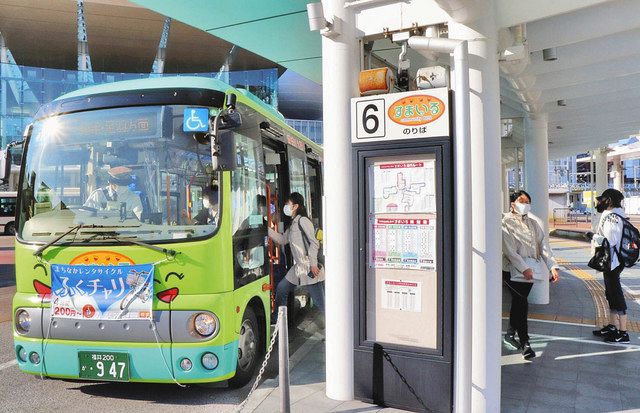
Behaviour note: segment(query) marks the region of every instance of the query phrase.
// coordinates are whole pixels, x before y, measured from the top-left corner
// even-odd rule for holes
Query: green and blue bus
[[[247,91],[212,79],[192,77],[163,77],[99,85],[69,93],[40,108],[32,125],[26,129],[17,203],[15,255],[17,291],[13,300],[13,337],[18,366],[23,372],[55,378],[170,383],[201,383],[228,380],[233,387],[248,384],[262,358],[270,335],[274,266],[284,264],[279,249],[268,240],[266,228],[289,192],[305,194],[309,211],[317,227],[322,214],[322,148],[287,125],[282,115]],[[146,296],[137,289],[135,298],[150,302],[150,313],[128,318],[98,318],[92,305],[82,306],[83,293],[76,296],[82,309],[59,309],[57,292],[52,290],[52,271],[56,265],[115,267],[154,263],[152,289],[146,284]],[[196,109],[209,115],[206,121],[191,122]]]

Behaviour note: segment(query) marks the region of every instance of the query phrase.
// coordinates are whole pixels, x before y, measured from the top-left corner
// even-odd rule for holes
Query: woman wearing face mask
[[[630,341],[627,331],[627,307],[620,280],[620,275],[625,265],[620,261],[617,251],[622,240],[623,222],[622,217],[626,216],[622,207],[624,196],[620,191],[609,188],[596,198],[597,202],[596,210],[602,214],[596,232],[592,240],[594,246],[600,246],[605,238],[609,241],[611,252],[611,270],[603,273],[605,288],[605,295],[610,308],[610,324],[598,330],[594,330],[593,334],[600,337],[604,337],[604,341],[609,342],[626,343]]]
[[[529,344],[528,325],[528,297],[534,283],[534,270],[526,263],[532,259],[541,259],[544,264],[552,273],[552,281],[557,282],[559,277],[557,264],[548,243],[547,237],[538,222],[529,216],[531,197],[527,192],[521,190],[510,195],[511,211],[504,215],[502,222],[503,248],[503,280],[509,289],[512,297],[508,331],[504,337],[504,344],[513,349],[520,349],[524,358],[528,360],[537,356]],[[512,279],[512,273],[521,273],[523,278]],[[519,341],[514,337],[517,332]]]
[[[324,291],[323,287],[324,275],[324,268],[320,267],[317,260],[319,248],[319,243],[315,236],[315,230],[313,224],[309,218],[304,203],[304,199],[301,194],[294,192],[289,197],[283,209],[284,214],[292,218],[291,223],[283,235],[270,228],[267,230],[270,238],[280,245],[290,244],[291,251],[294,265],[289,270],[286,275],[278,284],[276,290],[276,306],[279,307],[286,304],[289,294],[294,291],[295,287],[302,285],[306,286],[314,303],[324,315]]]

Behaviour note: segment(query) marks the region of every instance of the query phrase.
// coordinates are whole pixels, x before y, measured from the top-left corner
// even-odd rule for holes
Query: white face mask
[[[517,214],[522,215],[527,215],[530,211],[530,204],[527,204],[516,202],[514,204],[514,210]]]
[[[290,205],[289,204],[285,204],[283,208],[283,211],[285,215],[291,217],[293,212]]]

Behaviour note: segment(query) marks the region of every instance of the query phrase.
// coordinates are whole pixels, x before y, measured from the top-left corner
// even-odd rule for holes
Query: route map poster
[[[80,319],[100,319],[111,320],[134,319],[150,319],[152,315],[154,264],[132,265],[66,265],[52,264],[51,269],[52,286],[51,305],[52,317]]]
[[[421,161],[378,163],[372,165],[372,173],[374,209],[373,213],[436,213],[435,176],[435,160],[421,160]]]
[[[371,248],[370,266],[376,268],[419,269],[417,270],[435,269],[436,263],[436,220],[432,218],[428,219],[407,219],[385,218],[374,218],[371,226],[372,230],[373,248]]]

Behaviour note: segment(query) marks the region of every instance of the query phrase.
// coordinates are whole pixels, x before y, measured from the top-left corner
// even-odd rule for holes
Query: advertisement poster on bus
[[[52,317],[80,319],[115,320],[128,319],[150,319],[152,315],[154,264],[109,266],[101,265],[61,265],[55,264],[51,266],[52,282],[51,311]]]

